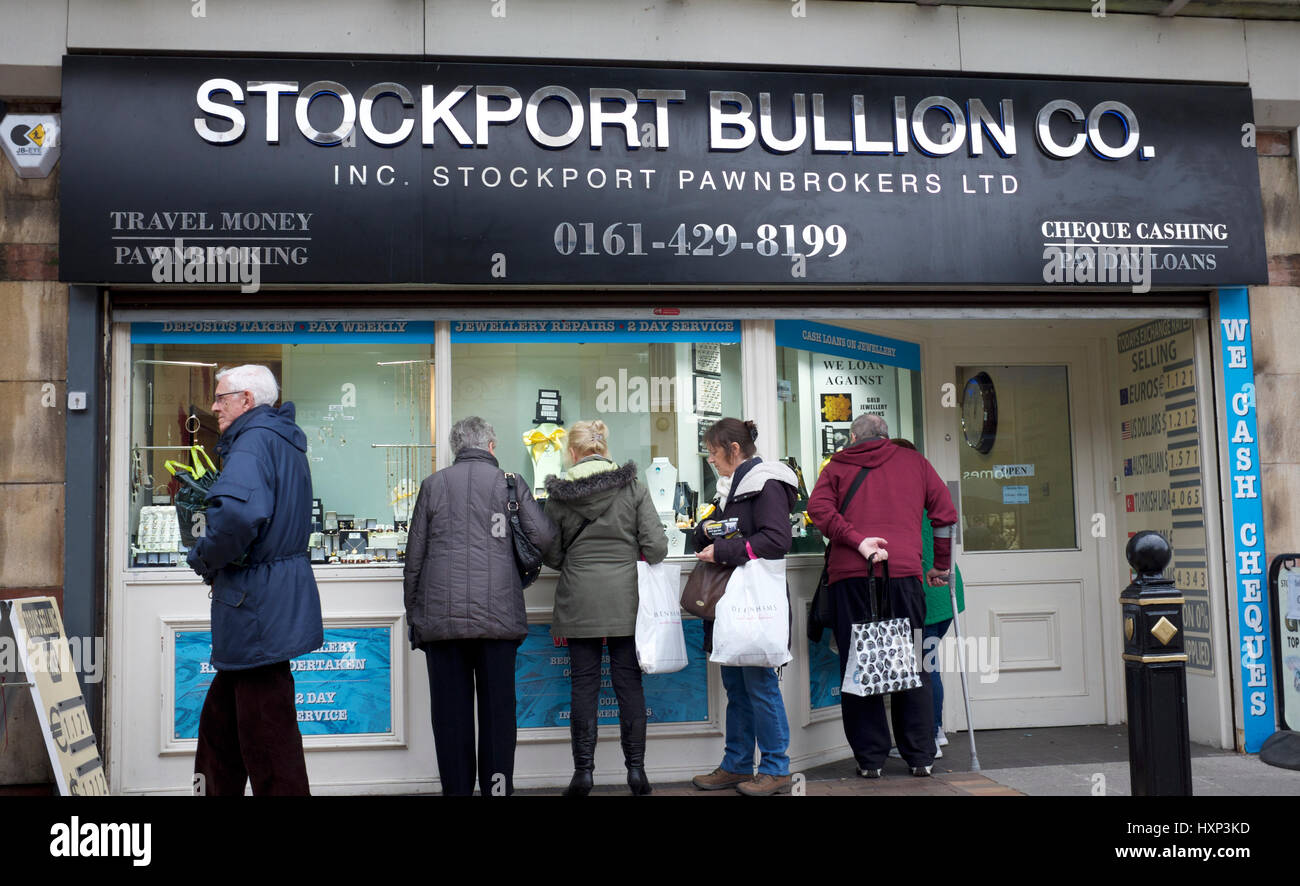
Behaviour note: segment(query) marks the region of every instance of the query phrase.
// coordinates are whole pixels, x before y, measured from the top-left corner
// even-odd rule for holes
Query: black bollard
[[[1131,787],[1131,796],[1192,796],[1192,784],[1187,706],[1186,655],[1183,642],[1183,595],[1163,573],[1172,556],[1168,542],[1155,531],[1135,533],[1126,546],[1126,557],[1137,577],[1121,594],[1123,621]]]

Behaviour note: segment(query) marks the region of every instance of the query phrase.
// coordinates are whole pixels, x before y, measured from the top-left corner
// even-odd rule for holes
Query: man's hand
[[[716,562],[714,556],[714,545],[710,543],[707,547],[696,553],[697,559],[707,562]]]
[[[931,586],[937,587],[947,585],[949,581],[949,571],[932,568],[927,573],[927,583]]]
[[[869,537],[864,539],[857,549],[860,555],[865,559],[870,559],[873,555],[877,561],[884,561],[888,559],[887,540],[881,537]]]

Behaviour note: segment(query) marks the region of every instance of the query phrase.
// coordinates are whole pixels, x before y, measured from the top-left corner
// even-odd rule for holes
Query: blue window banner
[[[1257,753],[1266,738],[1275,731],[1271,637],[1269,605],[1265,599],[1266,577],[1264,561],[1265,541],[1261,495],[1255,386],[1248,291],[1245,287],[1219,289],[1218,300],[1223,381],[1227,408],[1224,413],[1229,451],[1229,470],[1234,556],[1232,561],[1241,645],[1241,695],[1246,753]]]
[[[433,343],[435,323],[431,321],[357,319],[353,320],[232,319],[228,320],[181,320],[131,323],[132,344],[201,343],[368,343],[401,342]]]
[[[566,645],[552,637],[549,624],[533,624],[518,650],[516,661],[517,728],[568,727],[570,710],[569,654]],[[708,720],[707,657],[703,649],[703,622],[698,619],[682,619],[689,663],[683,670],[668,674],[643,674],[643,686],[649,724],[700,722]],[[601,685],[597,708],[598,724],[618,723],[618,709],[609,674],[609,651],[603,651],[601,667]]]
[[[475,320],[451,321],[451,343],[558,343],[627,342],[645,343],[696,342],[735,344],[740,342],[740,321],[732,319],[678,319],[527,320]]]
[[[919,344],[884,337],[841,327],[811,322],[776,320],[775,325],[775,343],[780,346],[850,358],[917,371],[921,368],[920,348]]]
[[[810,709],[815,710],[839,705],[843,674],[840,668],[839,656],[830,646],[831,630],[824,630],[821,638],[815,643],[808,641],[809,683]]]
[[[392,627],[325,628],[323,646],[291,661],[299,728],[303,736],[332,735],[387,734],[392,732]],[[211,632],[202,630],[177,630],[174,635],[174,692],[173,739],[197,739],[200,713],[208,690],[216,673],[209,663],[211,652]]]

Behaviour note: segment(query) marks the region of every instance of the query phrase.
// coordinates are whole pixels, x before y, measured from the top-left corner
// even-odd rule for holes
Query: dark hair
[[[891,441],[897,446],[911,450],[916,451],[916,446],[911,441],[904,438],[895,438]]]
[[[753,421],[744,421],[734,418],[723,418],[711,425],[704,435],[705,446],[720,448],[730,453],[731,443],[737,443],[744,458],[752,457],[756,452],[757,427]]]

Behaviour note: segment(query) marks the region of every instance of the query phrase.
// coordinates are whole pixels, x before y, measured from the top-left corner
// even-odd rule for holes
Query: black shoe
[[[920,777],[931,777],[932,768],[929,764],[925,766],[913,766],[910,771],[913,776]]]
[[[637,796],[642,796],[652,794],[652,789],[643,767],[633,767],[629,766],[628,771],[627,782],[632,795]]]
[[[587,720],[571,720],[571,740],[575,771],[568,788],[564,791],[563,796],[585,797],[589,794],[593,786],[594,754],[598,736],[596,719]]]
[[[562,795],[566,797],[583,797],[588,796],[593,786],[593,775],[591,769],[581,769],[575,771],[569,785]]]
[[[620,707],[621,742],[624,753],[626,766],[628,771],[627,782],[632,795],[637,796],[649,795],[653,791],[644,770],[644,760],[646,741],[646,721],[644,716],[634,719],[630,717],[624,718]]]

